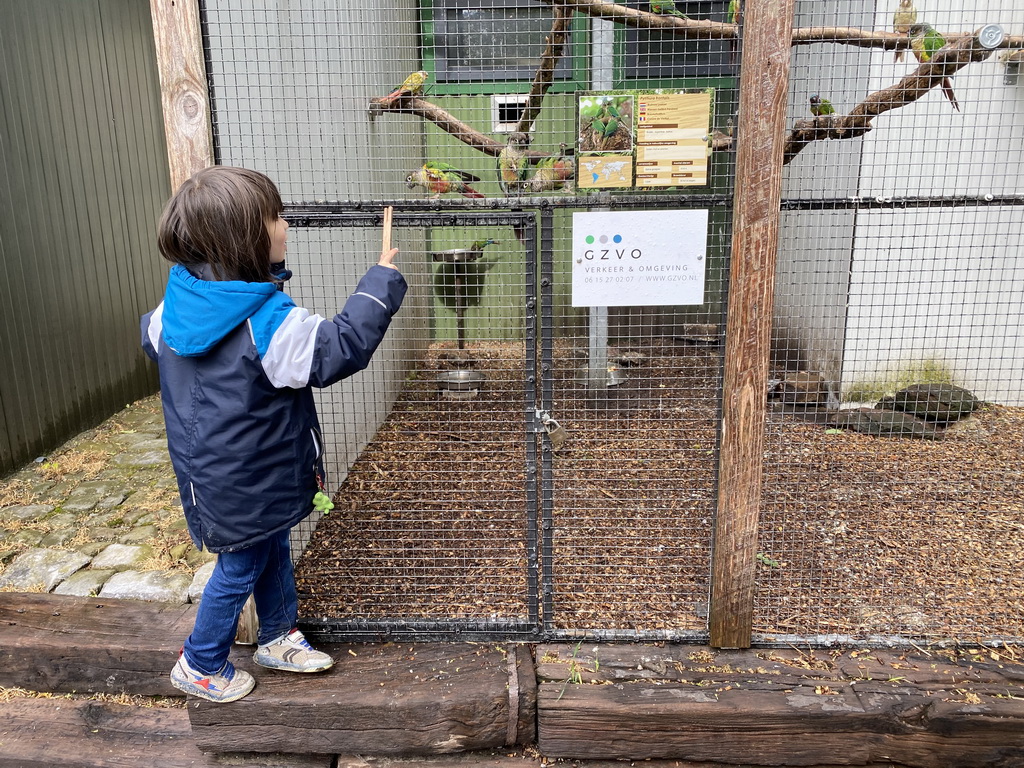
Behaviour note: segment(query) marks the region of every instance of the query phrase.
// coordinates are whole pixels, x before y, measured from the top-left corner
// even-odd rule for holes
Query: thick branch
[[[564,6],[592,16],[639,28],[658,28],[672,31],[685,38],[728,39],[737,37],[738,32],[736,25],[701,19],[682,19],[678,17],[665,16],[618,5],[611,0],[542,0],[553,6]],[[793,29],[792,45],[823,43],[847,44],[859,47],[893,50],[909,48],[909,39],[904,35],[894,32],[880,32],[844,27],[814,27]],[[1007,36],[999,48],[1024,48],[1024,36]],[[945,34],[947,41],[954,42],[975,37],[972,33]]]
[[[631,27],[668,29],[685,38],[718,39],[728,39],[737,37],[736,25],[713,21],[706,19],[684,19],[680,17],[662,15],[618,5],[611,0],[542,0],[547,4],[581,12],[596,18],[605,19]]]
[[[396,112],[416,115],[432,122],[440,128],[469,146],[487,155],[497,157],[506,144],[498,142],[459,120],[445,110],[430,102],[418,97],[403,96],[389,103],[382,102],[383,97],[371,99],[370,108],[379,112]],[[528,151],[530,158],[543,158],[549,155],[538,151]]]
[[[544,97],[553,82],[554,72],[566,44],[571,23],[572,12],[563,6],[555,6],[554,11],[554,18],[551,32],[547,38],[547,45],[542,55],[540,64],[535,74],[529,95],[516,131],[528,133],[541,110]]]
[[[929,63],[922,64],[912,73],[894,85],[870,95],[845,116],[828,115],[797,121],[785,144],[784,163],[788,163],[811,142],[823,139],[847,139],[862,135],[872,129],[871,120],[878,115],[890,110],[902,107],[919,99],[945,79],[972,62],[985,60],[993,51],[982,47],[976,36],[962,38],[952,45],[940,49]]]

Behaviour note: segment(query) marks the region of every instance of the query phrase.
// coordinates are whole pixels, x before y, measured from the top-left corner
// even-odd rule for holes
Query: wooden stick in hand
[[[388,206],[384,208],[383,230],[382,253],[388,253],[392,248],[391,242],[392,240],[392,228],[393,206]]]

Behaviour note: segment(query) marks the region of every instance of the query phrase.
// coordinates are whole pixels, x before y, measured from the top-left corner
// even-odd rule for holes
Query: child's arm
[[[300,388],[307,386],[326,387],[365,368],[382,340],[394,314],[398,311],[407,289],[406,280],[391,262],[397,250],[389,249],[361,280],[339,313],[329,320],[296,306],[285,294],[276,294],[278,298],[268,301],[250,320],[253,337],[265,372],[274,387]]]

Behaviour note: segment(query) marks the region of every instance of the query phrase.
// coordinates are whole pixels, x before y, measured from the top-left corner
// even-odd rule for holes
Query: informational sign
[[[706,185],[710,142],[709,127],[713,100],[711,91],[689,93],[660,91],[655,92],[635,91],[580,94],[578,103],[577,188],[582,189],[643,189]]]
[[[645,211],[580,212],[573,213],[572,307],[682,305],[699,305],[704,303],[708,218],[708,210],[649,210]]]
[[[711,99],[708,93],[691,94],[645,94],[637,97],[636,172],[636,186],[651,187],[706,185],[708,160],[708,130]]]

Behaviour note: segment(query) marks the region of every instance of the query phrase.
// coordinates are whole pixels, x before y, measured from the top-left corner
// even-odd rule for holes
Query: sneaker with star
[[[272,642],[258,647],[253,657],[254,661],[261,666],[278,670],[305,673],[322,671],[331,667],[334,661],[328,654],[315,650],[306,640],[299,629],[294,630]]]
[[[173,686],[184,693],[214,702],[230,702],[240,699],[252,691],[255,686],[255,680],[250,674],[242,670],[236,670],[230,662],[226,662],[220,671],[212,675],[205,674],[191,667],[182,652],[170,674],[170,681]]]

